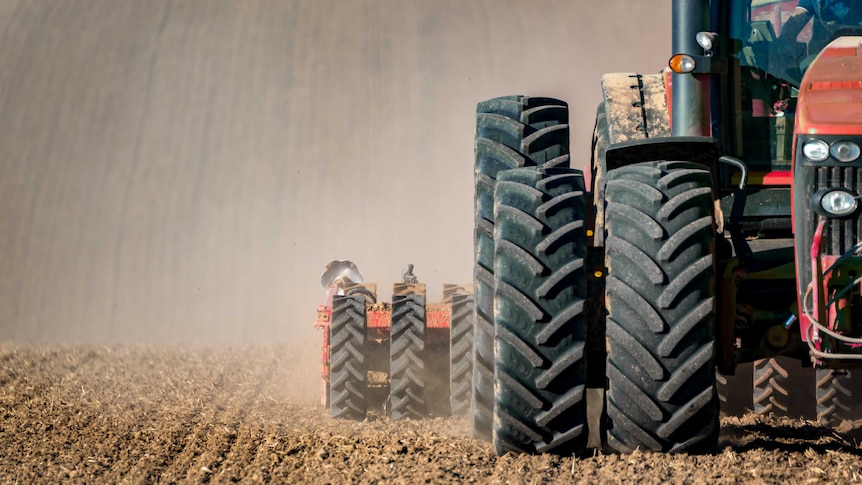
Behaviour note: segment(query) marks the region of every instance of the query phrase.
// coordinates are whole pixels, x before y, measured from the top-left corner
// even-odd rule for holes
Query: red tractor
[[[673,49],[668,68],[657,74],[606,74],[601,81],[603,99],[597,110],[589,186],[580,170],[570,169],[568,105],[555,99],[514,95],[478,103],[476,139],[474,392],[471,412],[474,435],[492,440],[497,451],[583,453],[591,435],[612,451],[705,452],[714,449],[719,431],[719,384],[741,364],[754,362],[753,389],[747,391],[755,410],[788,409],[785,373],[774,358],[794,359],[816,370],[816,383],[805,396],[825,424],[847,417],[861,401],[862,388],[848,384],[862,361],[862,152],[862,36],[862,6],[832,11],[826,2],[767,0],[673,0]],[[588,408],[601,419],[587,419],[587,388],[603,390],[604,399]]]
[[[428,414],[465,414],[469,411],[472,317],[472,297],[467,286],[444,285],[444,302],[426,304],[426,289],[413,273],[413,264],[409,265],[400,282],[394,285],[392,303],[377,301],[376,283],[366,283],[355,264],[349,261],[335,260],[328,263],[320,280],[321,286],[327,294],[327,304],[318,306],[315,326],[323,330],[322,381],[322,404],[330,410],[333,417],[364,421],[369,406],[382,403],[384,411],[394,419],[420,418]]]

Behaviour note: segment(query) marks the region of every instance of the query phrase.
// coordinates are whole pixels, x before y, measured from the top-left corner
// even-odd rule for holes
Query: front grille
[[[861,216],[857,214],[845,219],[830,219],[825,226],[822,243],[827,254],[840,255],[853,247],[858,241],[862,240],[862,226],[860,222]],[[822,167],[815,170],[815,190],[841,187],[849,189],[858,194],[862,194],[862,170],[858,167]]]

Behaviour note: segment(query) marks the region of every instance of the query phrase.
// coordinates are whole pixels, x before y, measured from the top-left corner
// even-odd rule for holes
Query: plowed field
[[[835,429],[817,426],[809,421],[747,416],[722,418],[723,432],[718,452],[707,456],[636,454],[623,456],[597,452],[590,457],[524,456],[495,457],[490,445],[470,438],[466,424],[457,418],[441,417],[394,423],[373,413],[365,423],[334,421],[316,403],[318,382],[313,349],[278,346],[193,348],[167,347],[64,347],[3,344],[0,353],[0,483],[107,482],[168,482],[441,483],[464,482],[501,483],[579,482],[588,483],[631,481],[646,483],[844,483],[862,481],[862,432],[850,421]]]

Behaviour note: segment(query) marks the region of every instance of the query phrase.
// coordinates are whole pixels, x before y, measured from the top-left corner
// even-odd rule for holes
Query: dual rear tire
[[[584,313],[586,294],[586,216],[583,177],[579,171],[534,166],[542,165],[514,148],[520,143],[494,132],[486,112],[497,103],[522,103],[530,98],[499,98],[479,105],[476,174],[476,323],[474,337],[472,425],[476,437],[493,439],[497,453],[553,451],[566,454],[582,452],[586,447],[587,322]],[[719,408],[714,369],[714,230],[711,174],[701,165],[682,162],[647,162],[625,166],[604,174],[605,197],[598,201],[604,213],[607,326],[607,446],[619,452],[637,450],[701,452],[711,450],[717,441]]]
[[[524,96],[508,96],[489,100],[478,104],[477,113],[475,180],[474,284],[475,306],[473,338],[472,387],[470,418],[474,437],[490,440],[492,435],[495,379],[494,372],[494,192],[498,174],[504,170],[534,166],[569,167],[569,148],[568,106],[563,101],[547,98],[532,98]]]
[[[608,445],[616,451],[630,452],[638,448],[666,452],[705,452],[714,448],[718,435],[719,402],[715,386],[714,355],[715,336],[713,323],[715,276],[712,250],[714,246],[713,205],[710,173],[701,165],[682,162],[651,162],[625,166],[608,173],[605,214],[606,243],[607,371],[608,384],[607,411],[609,420]]]
[[[586,254],[584,188],[583,173],[570,169],[538,168],[512,170],[500,173],[495,193],[494,324],[494,374],[493,441],[498,455],[509,451],[530,453],[547,451],[565,454],[579,453],[585,450],[588,436],[586,422],[586,377],[584,300],[586,296],[585,261]]]

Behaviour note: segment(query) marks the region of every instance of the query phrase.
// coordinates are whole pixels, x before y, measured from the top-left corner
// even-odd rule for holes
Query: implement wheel
[[[426,318],[425,295],[395,295],[393,299],[392,306],[390,354],[390,382],[391,416],[393,420],[408,418],[419,419],[425,416],[427,412],[425,392],[426,382],[425,349]]]
[[[450,338],[450,406],[452,415],[469,417],[472,395],[472,374],[474,298],[473,294],[453,294],[452,299]]]
[[[361,421],[365,419],[367,408],[367,371],[365,358],[366,348],[366,315],[365,296],[334,296],[332,303],[332,320],[330,324],[330,410],[332,417]]]

